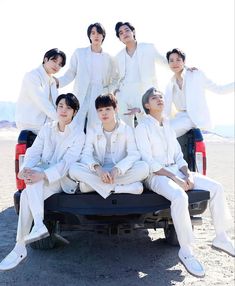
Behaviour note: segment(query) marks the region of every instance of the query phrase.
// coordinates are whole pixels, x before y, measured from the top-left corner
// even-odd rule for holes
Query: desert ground
[[[203,215],[203,224],[194,228],[196,238],[195,253],[206,269],[206,278],[198,279],[187,273],[177,256],[178,248],[169,245],[165,242],[163,230],[152,231],[137,231],[130,234],[125,234],[118,236],[110,236],[103,234],[97,234],[85,232],[72,232],[64,234],[69,241],[70,245],[61,245],[57,248],[47,251],[34,250],[29,247],[27,258],[14,270],[6,272],[0,272],[0,286],[35,286],[53,285],[106,286],[134,286],[143,285],[147,286],[182,285],[192,286],[234,285],[235,259],[224,253],[216,251],[211,248],[211,242],[214,236],[214,231],[208,209]],[[4,258],[14,246],[17,223],[17,217],[13,205],[13,195],[16,190],[14,172],[14,148],[16,140],[16,132],[0,131],[0,160],[1,164],[0,171],[0,261]],[[234,141],[223,139],[206,141],[208,170],[207,175],[219,181],[223,184],[231,212],[234,220]],[[234,222],[229,231],[229,234],[234,241]]]

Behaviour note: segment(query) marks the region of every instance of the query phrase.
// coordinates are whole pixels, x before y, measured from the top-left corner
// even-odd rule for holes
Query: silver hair
[[[149,88],[147,91],[146,91],[142,97],[142,105],[144,110],[146,114],[149,114],[149,108],[148,110],[145,106],[145,104],[149,102],[149,98],[154,95],[156,94],[160,94],[163,95],[163,93],[158,90],[154,87]]]

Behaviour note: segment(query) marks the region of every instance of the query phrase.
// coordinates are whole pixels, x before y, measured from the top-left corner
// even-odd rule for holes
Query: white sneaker
[[[180,250],[178,254],[178,255],[181,262],[184,266],[187,271],[192,275],[196,277],[200,277],[200,278],[205,276],[205,272],[202,265],[200,263],[193,255],[188,256],[184,256]]]
[[[2,261],[0,264],[0,271],[5,271],[10,270],[14,268],[27,257],[27,251],[25,246],[25,248],[21,248],[21,250],[20,250],[15,247]]]
[[[49,234],[48,230],[44,224],[42,226],[38,227],[35,224],[33,227],[30,233],[25,238],[25,243],[28,244],[47,237],[49,236]]]
[[[140,182],[134,182],[134,183],[122,185],[119,185],[115,186],[114,194],[115,193],[124,193],[137,194],[141,194],[143,191],[143,184]]]
[[[212,243],[212,248],[214,248],[214,249],[222,251],[226,253],[231,256],[235,257],[235,252],[234,243],[229,239],[224,240],[220,240],[216,238],[215,238]]]
[[[87,184],[83,182],[80,182],[79,185],[80,191],[83,193],[93,192],[94,190],[92,187]]]

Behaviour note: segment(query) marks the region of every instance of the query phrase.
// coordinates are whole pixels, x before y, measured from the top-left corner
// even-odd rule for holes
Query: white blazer
[[[56,120],[57,116],[55,106],[55,102],[58,95],[55,80],[47,74],[42,64],[38,68],[26,73],[23,80],[21,89],[19,97],[17,101],[16,108],[15,118],[17,127],[22,130],[22,129],[26,129],[39,131],[45,122],[51,120]],[[50,100],[50,92],[52,98],[53,104]]]
[[[131,168],[134,163],[140,159],[140,154],[137,148],[133,131],[133,129],[120,120],[118,128],[112,133],[111,140],[111,148],[112,160],[116,168],[118,168],[120,175],[125,174],[126,171]],[[86,138],[85,146],[83,151],[82,156],[81,162],[89,166],[89,167],[94,172],[94,166],[98,164],[102,166],[104,164],[104,160],[106,149],[106,144],[107,142],[103,130],[101,123],[97,129],[89,129]]]
[[[90,83],[91,75],[91,69],[92,65],[91,60],[92,53],[90,45],[89,47],[76,49],[71,58],[70,62],[70,66],[66,73],[61,77],[58,78],[60,87],[64,87],[75,79],[73,92],[79,100],[81,107],[84,100]],[[116,74],[116,70],[113,58],[107,53],[102,52],[103,60],[103,69],[102,77],[103,93],[112,92],[116,84],[115,81]]]
[[[32,146],[27,149],[25,156],[24,161],[21,167],[21,171],[24,167],[33,168],[38,167],[43,169],[48,179],[49,185],[59,181],[62,189],[66,192],[71,192],[71,183],[67,176],[70,165],[76,161],[80,160],[81,154],[82,149],[85,141],[85,135],[83,131],[77,127],[75,125],[73,121],[67,126],[63,134],[60,134],[57,123],[56,121],[49,123],[45,124],[41,129]]]
[[[146,91],[148,89],[152,87],[157,87],[157,81],[156,70],[155,66],[156,62],[167,67],[168,66],[167,61],[156,49],[154,45],[150,43],[137,43],[137,50],[136,48],[138,62],[139,72],[142,86],[142,90]],[[125,77],[126,65],[126,47],[117,54],[115,58],[118,71],[118,75],[119,81],[117,88],[121,88],[124,83],[123,82]]]
[[[205,76],[204,72],[197,70],[192,72],[187,70],[186,69],[185,74],[184,81],[186,101],[187,112],[189,116],[192,121],[197,127],[206,129],[210,129],[212,126],[209,110],[205,96],[205,89],[209,90],[216,93],[223,94],[233,92],[234,88],[234,83],[223,85],[218,85],[213,82]],[[167,86],[164,98],[165,98],[165,112],[166,116],[171,117],[172,113],[173,86],[172,80]]]
[[[167,165],[176,164],[179,170],[183,166],[187,166],[187,162],[183,159],[183,155],[179,144],[176,138],[175,132],[171,127],[168,120],[164,119],[163,123],[165,136],[165,140],[163,140],[160,130],[159,122],[155,118],[148,114],[137,126],[135,129],[136,142],[139,150],[141,154],[143,160],[148,164],[150,169],[150,173],[156,172],[162,168],[167,168]]]

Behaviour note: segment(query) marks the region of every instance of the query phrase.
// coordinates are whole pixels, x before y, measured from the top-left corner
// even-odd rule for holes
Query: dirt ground
[[[111,236],[86,232],[68,232],[64,234],[69,241],[70,245],[61,245],[55,249],[47,251],[34,250],[29,247],[27,259],[15,269],[7,272],[0,272],[0,286],[19,286],[50,285],[67,286],[71,285],[88,286],[136,286],[143,285],[147,286],[182,285],[192,286],[234,285],[234,259],[226,254],[211,249],[211,241],[215,235],[208,209],[203,216],[203,225],[195,227],[196,244],[195,253],[206,269],[206,276],[202,279],[196,278],[187,273],[177,257],[178,249],[165,243],[163,230],[152,231],[138,231],[128,234],[117,236]],[[6,139],[0,136],[0,164],[0,261],[4,258],[14,246],[16,233],[17,219],[13,205],[13,195],[15,191],[14,164],[14,153],[15,137]],[[226,142],[207,142],[208,175],[223,184],[230,209],[234,219],[234,143]],[[229,233],[234,240],[234,225]]]

